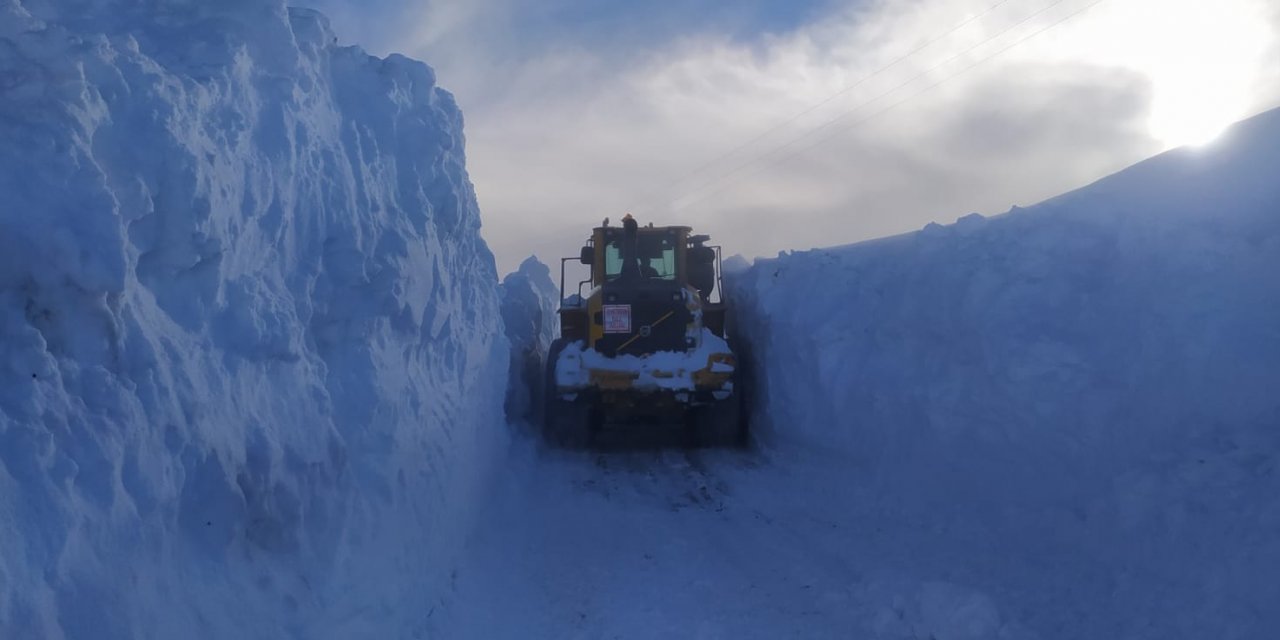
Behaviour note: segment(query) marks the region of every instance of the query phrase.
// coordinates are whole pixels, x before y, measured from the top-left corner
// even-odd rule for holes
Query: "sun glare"
[[[1246,116],[1266,52],[1276,38],[1267,18],[1268,4],[1263,0],[1125,0],[1101,5],[1095,14],[1052,42],[1045,54],[1131,69],[1148,77],[1152,90],[1148,126],[1151,135],[1169,147],[1210,143],[1236,120]]]
[[[1199,146],[1212,142],[1231,124],[1243,115],[1243,100],[1232,100],[1226,95],[1211,95],[1215,92],[1210,83],[1198,84],[1193,76],[1185,79],[1177,78],[1155,87],[1151,114],[1148,122],[1152,135],[1170,147],[1186,145]]]

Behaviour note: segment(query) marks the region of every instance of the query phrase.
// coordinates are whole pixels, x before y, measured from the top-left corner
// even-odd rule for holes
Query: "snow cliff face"
[[[736,279],[758,348],[771,351],[766,368],[775,417],[792,431],[825,441],[835,438],[861,451],[896,424],[925,425],[933,436],[1006,444],[1054,445],[1069,451],[1128,448],[1125,437],[1146,445],[1150,438],[1195,433],[1213,422],[1238,426],[1273,424],[1280,415],[1280,396],[1273,392],[1280,366],[1280,188],[1267,168],[1279,160],[1280,111],[1241,124],[1216,148],[1170,152],[1073,193],[992,219],[969,214],[950,226],[932,225],[916,233],[838,248],[793,253],[760,262]],[[847,393],[816,398],[804,390],[817,383],[843,387]]]
[[[226,3],[0,0],[0,513],[0,637],[406,637],[427,627],[436,592],[449,581],[449,557],[467,528],[468,503],[500,441],[507,359],[492,256],[480,239],[477,205],[464,168],[460,112],[426,66],[401,57],[373,58],[356,48],[338,47],[323,16],[268,0]]]
[[[511,345],[510,370],[506,402],[506,414],[511,422],[524,421],[534,424],[540,419],[545,357],[551,344],[559,335],[558,317],[559,293],[557,285],[552,281],[550,268],[532,256],[522,263],[517,271],[507,275],[501,284],[502,310],[505,333]]]
[[[789,254],[758,262],[733,278],[741,314],[765,379],[760,386],[771,429],[762,435],[782,451],[808,447],[834,448],[850,454],[850,483],[867,511],[953,533],[957,556],[985,558],[1003,574],[997,600],[1022,604],[1038,629],[1070,629],[1073,637],[1259,637],[1279,623],[1267,603],[1280,601],[1278,587],[1260,576],[1280,572],[1280,544],[1263,534],[1280,521],[1280,292],[1280,112],[1275,110],[1238,126],[1212,148],[1170,152],[1066,196],[998,217],[966,216],[953,225],[846,247]],[[1051,603],[1028,602],[1028,594],[1058,589]],[[961,547],[972,536],[983,544]]]

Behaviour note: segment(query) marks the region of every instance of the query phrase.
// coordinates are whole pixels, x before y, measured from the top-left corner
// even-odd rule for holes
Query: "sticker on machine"
[[[603,324],[605,333],[631,333],[631,305],[603,305]]]

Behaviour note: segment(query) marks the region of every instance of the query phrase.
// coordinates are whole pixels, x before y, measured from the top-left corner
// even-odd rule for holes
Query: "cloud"
[[[1152,135],[1151,115],[1179,76],[1160,60],[1178,55],[1180,19],[1240,30],[1257,16],[1280,13],[1261,0],[1228,0],[1207,17],[1202,2],[1139,0],[1097,8],[1054,27],[1090,0],[1031,5],[1009,2],[934,0],[842,4],[808,2],[780,17],[769,13],[788,3],[760,0],[731,15],[720,2],[684,0],[642,6],[570,0],[530,3],[508,0],[448,1],[424,5],[379,5],[399,26],[371,35],[435,65],[442,83],[456,92],[466,115],[469,165],[484,215],[486,235],[506,272],[531,252],[548,261],[574,253],[592,225],[632,208],[647,221],[690,224],[712,234],[730,251],[763,256],[785,249],[839,244],[905,231],[977,210],[988,214],[1051,197],[1155,153],[1168,143]],[[1234,66],[1250,100],[1235,116],[1273,104],[1279,86],[1275,17],[1235,41],[1248,45],[1214,63]],[[1180,40],[1207,48],[1225,36],[1206,29],[1202,37]]]
[[[1254,89],[1255,101],[1250,107],[1251,112],[1280,106],[1280,37],[1273,38],[1270,50],[1263,59],[1271,62],[1263,67]],[[1273,34],[1280,34],[1280,4],[1275,4],[1271,9],[1270,27]]]

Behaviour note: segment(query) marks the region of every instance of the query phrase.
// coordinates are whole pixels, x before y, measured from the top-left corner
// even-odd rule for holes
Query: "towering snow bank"
[[[269,0],[228,3],[0,0],[0,365],[0,637],[407,637],[428,627],[435,595],[450,580],[448,561],[466,526],[469,499],[499,443],[507,360],[492,256],[478,236],[479,216],[463,162],[460,112],[426,66],[398,56],[382,60],[338,46],[323,17]]]
[[[738,280],[760,349],[767,350],[773,417],[793,431],[827,442],[834,438],[859,451],[898,423],[927,424],[933,433],[998,442],[1045,444],[1092,451],[1101,445],[1195,431],[1206,424],[1271,425],[1280,415],[1280,259],[1280,191],[1272,169],[1280,159],[1280,114],[1277,110],[1240,125],[1217,148],[1173,151],[1092,185],[1031,208],[988,219],[974,213],[947,227],[932,225],[917,233],[840,248],[790,254],[759,262]],[[815,398],[807,390],[816,382],[844,387],[844,393]]]
[[[1240,124],[1214,148],[1171,152],[1041,205],[989,219],[976,215],[900,237],[760,261],[735,279],[741,310],[766,380],[760,386],[779,452],[807,446],[842,449],[852,455],[849,486],[889,519],[952,533],[955,555],[989,559],[988,573],[971,578],[1006,589],[1008,598],[1030,608],[1049,637],[1263,637],[1280,625],[1271,603],[1280,601],[1280,587],[1266,576],[1280,575],[1280,543],[1272,533],[1280,524],[1280,249],[1280,110]]]
[[[537,417],[540,407],[544,360],[551,343],[558,335],[559,290],[551,278],[551,270],[532,255],[522,263],[516,272],[507,275],[501,284],[502,312],[505,332],[511,347],[508,390],[505,406],[508,419],[512,421],[533,421]]]

